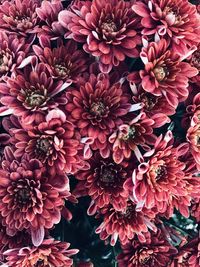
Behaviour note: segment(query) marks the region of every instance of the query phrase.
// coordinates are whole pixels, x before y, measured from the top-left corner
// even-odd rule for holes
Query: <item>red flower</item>
[[[123,0],[95,0],[93,1],[77,1],[67,10],[61,11],[59,15],[59,22],[72,33],[67,38],[72,38],[78,42],[84,43],[84,50],[96,57],[98,57],[101,71],[107,73],[111,70],[113,66],[118,66],[120,62],[125,60],[125,56],[134,57],[138,56],[137,46],[141,43],[140,38],[137,32],[139,19],[131,9],[131,2],[126,2]]]
[[[129,103],[129,97],[126,91],[126,87],[119,82],[115,83],[110,79],[108,75],[100,74],[96,76],[92,73],[87,81],[84,80],[77,84],[75,88],[70,88],[70,90],[66,93],[68,101],[66,106],[66,110],[69,114],[69,120],[73,122],[80,130],[81,137],[88,137],[94,140],[94,143],[90,147],[95,150],[99,149],[102,156],[107,158],[109,155],[109,151],[107,138],[112,131],[116,129],[118,125],[122,124],[122,116],[126,115],[129,111],[131,106]]]
[[[61,0],[53,0],[49,1],[42,1],[41,6],[37,8],[36,7],[36,12],[41,21],[45,23],[38,31],[39,32],[38,34],[39,38],[43,37],[43,36],[49,39],[53,40],[59,38],[64,35],[66,31],[64,27],[58,22],[58,16],[59,12],[63,10],[63,6]]]
[[[130,241],[126,244],[122,246],[122,253],[119,254],[117,258],[119,267],[167,267],[171,260],[171,257],[177,252],[176,248],[171,245],[166,238],[166,237],[160,229],[156,233],[152,233],[146,241],[142,243],[137,240]]]
[[[200,113],[198,110],[194,115],[191,121],[191,125],[187,132],[187,139],[190,144],[191,153],[196,163],[197,169],[200,170]],[[197,95],[198,97],[200,96],[198,95]]]
[[[103,214],[103,221],[100,226],[96,229],[96,233],[99,233],[102,240],[105,240],[111,237],[110,244],[114,246],[118,238],[122,244],[126,244],[129,240],[133,239],[136,234],[140,241],[145,241],[145,235],[150,229],[156,232],[156,228],[154,224],[155,214],[153,210],[147,210],[145,207],[143,210],[139,211],[136,210],[136,205],[130,201],[127,203],[127,207],[125,211],[116,211],[111,205],[101,210],[99,216]]]
[[[68,41],[66,45],[65,45],[61,43],[57,42],[57,47],[52,49],[50,45],[46,47],[44,43],[44,48],[41,40],[41,46],[43,47],[37,46],[33,46],[34,52],[38,55],[40,59],[46,66],[53,78],[62,79],[68,82],[68,83],[72,83],[72,81],[76,80],[76,78],[84,72],[88,70],[88,67],[89,59],[86,54],[82,51],[77,49],[77,45],[74,41],[70,40],[71,41]]]
[[[24,123],[28,124],[32,124],[41,114],[46,114],[47,108],[53,108],[66,103],[66,99],[59,97],[55,98],[56,95],[65,89],[69,85],[66,83],[61,82],[63,81],[56,82],[52,79],[51,75],[46,68],[44,64],[41,63],[31,68],[28,66],[25,68],[23,74],[17,75],[17,78],[10,78],[7,80],[7,84],[3,83],[0,84],[0,91],[2,95],[0,100],[2,104],[9,108],[13,110],[13,114],[17,116],[22,117]]]
[[[165,213],[168,209],[168,217],[172,215],[174,206],[179,209],[182,214],[186,217],[189,216],[188,209],[190,202],[191,197],[188,191],[189,190],[188,185],[186,174],[184,172],[185,164],[179,160],[179,157],[187,152],[188,148],[187,144],[183,144],[176,148],[172,146],[172,133],[169,131],[166,135],[162,141],[162,136],[159,137],[156,142],[153,149],[145,154],[144,157],[149,157],[148,161],[140,164],[136,170],[134,170],[132,180],[133,184],[132,189],[129,180],[126,182],[128,187],[132,190],[133,190],[133,198],[137,203],[137,210],[140,210],[143,206],[149,209],[155,208],[161,213]],[[178,201],[179,203],[179,207],[176,207]],[[182,200],[186,197],[185,201]],[[169,212],[170,208],[172,210]],[[182,204],[181,199],[183,202]]]
[[[73,262],[74,261],[71,259],[71,255],[72,256],[78,252],[78,250],[76,249],[68,249],[70,245],[69,243],[57,241],[52,238],[50,239],[45,239],[42,244],[38,247],[25,247],[13,249],[9,250],[4,253],[7,259],[8,266],[24,267],[43,266],[51,266],[68,267],[72,266]]]
[[[134,152],[138,160],[141,161],[143,160],[142,156],[140,152],[139,147],[140,147],[146,150],[150,149],[149,144],[154,144],[156,140],[156,136],[153,133],[153,129],[156,125],[155,121],[147,117],[145,113],[141,111],[141,113],[130,121],[119,126],[117,131],[112,134],[109,138],[109,142],[113,144],[113,158],[116,163],[121,163],[124,159],[125,158],[129,159],[131,157],[132,151]]]
[[[163,95],[159,96],[150,93],[144,90],[142,86],[142,80],[140,77],[139,72],[131,72],[127,77],[128,82],[129,80],[131,91],[132,89],[134,103],[139,104],[139,102],[142,106],[141,110],[145,112],[148,117],[152,119],[157,121],[157,127],[160,127],[164,125],[169,119],[166,117],[175,113],[175,108],[169,104],[165,97]],[[159,121],[159,125],[157,119],[161,119]]]
[[[39,18],[36,13],[36,8],[40,6],[40,1],[38,0],[14,0],[12,1],[6,1],[1,5],[0,6],[0,29],[1,29],[8,32],[14,32],[17,34],[24,36],[28,36],[28,34],[32,34],[36,33],[38,27]]]
[[[54,224],[59,223],[61,218],[61,211],[64,206],[64,200],[70,196],[69,190],[68,178],[63,174],[56,173],[56,177],[49,176],[41,162],[35,159],[30,159],[25,153],[22,158],[14,157],[14,150],[7,146],[5,150],[5,159],[2,163],[2,169],[0,169],[1,182],[0,187],[0,211],[2,218],[2,223],[6,228],[7,234],[13,236],[19,231],[26,229],[31,230],[32,241],[35,246],[40,245],[44,237],[44,230],[52,228]]]
[[[189,63],[184,62],[180,62],[180,58],[172,49],[172,51],[168,49],[167,43],[164,39],[156,43],[151,43],[146,47],[142,48],[141,57],[145,65],[145,69],[140,71],[140,76],[142,80],[142,86],[144,90],[154,95],[159,96],[163,95],[167,100],[172,107],[176,108],[179,102],[184,101],[188,96],[188,78],[195,76],[198,72],[196,68],[191,67]]]
[[[176,53],[185,54],[188,49],[200,42],[200,26],[199,17],[196,10],[196,7],[187,1],[177,0],[162,0],[164,1],[156,0],[142,0],[135,3],[132,8],[138,15],[142,17],[141,22],[143,27],[142,34],[151,38],[157,39],[164,38],[171,43],[172,47],[171,49]]]
[[[112,203],[114,209],[118,211],[125,210],[127,205],[128,195],[129,197],[128,190],[123,189],[123,185],[125,181],[129,176],[130,172],[127,168],[128,163],[124,163],[120,165],[115,164],[111,158],[104,159],[96,152],[93,156],[88,162],[90,167],[88,170],[79,172],[75,175],[77,179],[81,180],[78,185],[76,189],[76,194],[80,195],[79,192],[84,191],[92,198],[92,202],[88,210],[88,214],[92,215],[96,212],[98,208],[102,208]]]
[[[26,57],[30,46],[29,44],[25,43],[25,39],[21,38],[17,38],[17,36],[13,34],[6,34],[5,31],[1,31],[0,34],[0,80],[1,80],[7,76],[13,76],[11,77],[16,76],[17,69]]]
[[[79,134],[75,132],[75,129],[72,123],[66,120],[66,115],[60,110],[56,109],[49,112],[44,121],[30,129],[23,128],[23,124],[18,126],[18,129],[14,128],[10,129],[10,133],[12,137],[11,142],[15,145],[16,149],[14,153],[16,157],[21,157],[25,153],[29,154],[30,158],[35,158],[39,160],[44,164],[47,165],[50,172],[53,173],[60,170],[64,171],[68,173],[74,173],[78,170],[82,169],[84,165],[84,161],[80,157],[81,151],[80,138]]]

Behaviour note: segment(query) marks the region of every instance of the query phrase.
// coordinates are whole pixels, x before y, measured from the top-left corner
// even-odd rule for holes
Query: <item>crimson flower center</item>
[[[69,62],[67,64],[63,62],[59,64],[55,64],[54,69],[55,67],[55,71],[62,77],[66,77],[66,75],[69,79],[70,75],[72,64],[73,63]]]
[[[194,66],[199,69],[200,69],[200,50],[198,50],[193,53],[191,61],[192,61],[193,66]]]
[[[117,172],[114,170],[108,167],[104,166],[103,165],[101,170],[100,177],[101,183],[102,181],[105,186],[109,186],[115,183]]]
[[[31,197],[30,190],[31,189],[27,186],[22,187],[22,185],[18,185],[18,187],[14,190],[16,191],[15,196],[15,201],[19,204],[27,204],[27,201],[28,203]]]
[[[182,18],[179,14],[178,10],[175,8],[169,7],[165,7],[164,12],[166,15],[170,15],[174,17],[175,21],[174,19],[174,24],[179,24],[177,23],[181,22]]]
[[[139,262],[143,265],[147,264],[151,259],[152,258],[150,254],[149,256],[149,251],[142,249],[143,250],[139,251]]]
[[[46,89],[42,90],[38,90],[32,86],[31,87],[31,88],[26,91],[25,102],[27,104],[31,107],[38,107],[42,105],[47,99],[47,91]]]
[[[155,170],[156,176],[156,181],[158,181],[165,178],[167,174],[167,170],[166,166],[162,165],[164,166],[160,166]]]
[[[145,105],[145,107],[149,110],[151,110],[157,103],[157,98],[153,97],[154,96],[144,94],[142,100],[142,101]]]
[[[51,139],[53,138],[49,137],[41,137],[41,138],[37,140],[36,147],[36,153],[39,157],[40,155],[45,153],[47,156],[51,153],[52,145],[52,141]]]
[[[45,263],[43,259],[39,259],[35,265],[34,263],[34,267],[44,267],[45,265]]]
[[[122,139],[125,141],[126,141],[130,139],[134,139],[135,138],[136,130],[134,126],[131,127],[130,126],[127,133],[122,135]]]
[[[109,19],[107,20],[101,24],[101,28],[103,33],[112,33],[117,31],[117,27],[113,20]]]
[[[100,102],[95,102],[91,105],[90,110],[90,111],[93,115],[102,116],[104,114],[105,110],[105,106],[103,102],[99,101]]]
[[[157,81],[161,82],[159,81],[163,81],[168,74],[168,71],[166,67],[160,66],[158,66],[154,68],[153,72],[157,80]]]

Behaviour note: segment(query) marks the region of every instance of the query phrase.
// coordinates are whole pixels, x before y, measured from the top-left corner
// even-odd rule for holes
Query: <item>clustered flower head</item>
[[[191,236],[184,235],[178,228],[170,225],[179,216],[184,220],[191,219],[194,225],[200,222],[200,99],[200,5],[195,5],[188,0],[75,0],[71,1],[53,0],[2,0],[0,4],[0,200],[0,265],[12,267],[49,267],[94,266],[90,258],[72,257],[78,253],[78,249],[69,249],[70,244],[63,233],[57,236],[56,228],[73,218],[73,207],[85,197],[87,204],[86,216],[92,216],[97,219],[95,227],[90,228],[107,244],[114,246],[118,241],[121,246],[121,252],[116,258],[119,267],[200,267],[200,243],[196,225]]]

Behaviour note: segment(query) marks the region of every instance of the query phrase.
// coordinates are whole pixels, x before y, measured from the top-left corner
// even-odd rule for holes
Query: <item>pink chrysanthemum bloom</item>
[[[22,158],[14,157],[14,150],[10,147],[6,147],[4,151],[5,155],[5,159],[2,163],[2,167],[0,170],[1,181],[0,188],[0,211],[2,218],[2,225],[6,227],[7,234],[13,236],[18,232],[26,229],[30,230],[33,244],[37,246],[43,241],[45,231],[43,230],[52,228],[55,224],[59,223],[61,218],[61,211],[64,206],[64,200],[71,195],[69,191],[69,183],[68,179],[64,174],[58,173],[54,176],[49,175],[41,162],[36,159],[30,159],[26,153]]]
[[[190,147],[191,153],[196,163],[196,165],[199,172],[200,168],[200,111],[198,111],[200,110],[196,111],[193,117],[192,116],[191,124],[187,132],[187,134],[186,136],[188,141],[190,145]],[[199,95],[200,94],[196,95],[199,96]]]
[[[0,29],[4,30],[8,32],[13,32],[20,35],[25,36],[32,35],[34,36],[37,31],[38,27],[39,19],[38,15],[36,13],[36,8],[40,6],[41,2],[38,0],[15,0],[13,1],[6,1],[1,5],[0,6]]]
[[[100,234],[100,238],[103,240],[110,238],[110,245],[114,246],[118,238],[122,244],[126,244],[129,240],[133,239],[136,234],[140,241],[145,241],[145,235],[150,229],[156,232],[156,226],[154,225],[155,215],[156,215],[153,210],[149,210],[145,208],[140,211],[136,211],[136,205],[130,201],[128,201],[126,210],[122,212],[116,210],[111,206],[103,208],[97,216],[103,215],[103,221],[100,226],[96,229],[96,233]]]
[[[15,145],[16,149],[14,153],[15,156],[20,157],[25,153],[29,154],[31,158],[35,158],[39,160],[46,165],[50,172],[53,173],[57,170],[61,170],[67,173],[74,173],[78,170],[82,169],[84,165],[84,161],[80,158],[81,154],[80,135],[75,132],[75,128],[73,124],[66,120],[66,115],[59,109],[49,111],[49,112],[44,121],[30,129],[23,128],[23,122],[19,129],[13,128],[9,131],[12,137],[11,142]]]
[[[29,50],[30,45],[25,43],[25,39],[21,38],[20,39],[14,34],[7,34],[3,31],[0,31],[0,80],[5,79],[5,77],[9,76],[16,76],[17,70],[17,68],[21,66],[20,65],[25,59]]]
[[[68,84],[61,81],[56,82],[52,79],[51,75],[43,63],[40,63],[34,67],[26,66],[23,73],[15,77],[17,78],[8,78],[6,83],[0,83],[0,90],[1,96],[0,100],[2,104],[9,108],[13,110],[13,114],[23,119],[23,123],[31,124],[42,114],[46,114],[48,108],[53,108],[66,103],[66,99],[61,97],[56,96],[68,86]]]
[[[184,54],[189,49],[200,42],[200,24],[199,15],[197,14],[196,7],[190,3],[186,0],[146,0],[136,1],[132,8],[141,18],[141,23],[143,27],[142,34],[150,38],[154,38],[156,40],[163,38],[170,42],[172,46],[172,50],[177,53]]]
[[[113,66],[118,66],[121,61],[124,61],[126,56],[131,57],[138,57],[138,51],[137,46],[141,43],[141,39],[137,32],[139,22],[139,18],[135,14],[131,8],[131,1],[126,2],[123,0],[95,0],[93,1],[77,1],[72,5],[71,5],[69,10],[61,11],[59,15],[59,22],[72,33],[66,38],[72,38],[78,42],[84,43],[84,50],[96,57],[98,57],[101,71],[106,73],[110,72]]]
[[[9,250],[4,253],[7,259],[7,262],[8,266],[25,267],[31,267],[35,266],[42,267],[46,267],[50,266],[55,267],[70,267],[73,265],[73,261],[71,258],[73,255],[78,253],[78,249],[69,249],[70,244],[65,242],[57,241],[52,238],[48,238],[50,239],[45,239],[42,244],[38,247],[30,247],[32,246],[19,248]]]
[[[169,131],[162,140],[162,135],[158,138],[155,144],[153,149],[147,152],[144,156],[145,158],[148,157],[148,161],[140,164],[133,172],[132,181],[127,180],[127,185],[130,189],[133,182],[132,188],[133,192],[133,198],[137,205],[137,210],[140,210],[143,206],[149,209],[156,208],[159,213],[165,213],[168,209],[172,207],[171,213],[173,213],[173,201],[177,201],[183,197],[188,196],[188,190],[187,186],[186,175],[184,172],[185,164],[179,160],[179,157],[187,152],[188,148],[188,144],[182,144],[176,148],[172,146],[173,142],[172,133]],[[187,205],[185,208],[185,203],[179,206],[179,211],[185,215],[185,210],[189,204],[187,200]]]
[[[49,39],[54,40],[64,35],[66,31],[64,27],[58,22],[58,15],[63,9],[62,1],[60,0],[52,0],[50,1],[42,1],[41,6],[37,8],[36,7],[36,12],[39,17],[41,21],[45,23],[38,31],[39,32],[38,35],[40,39],[42,35],[48,38]]]
[[[129,95],[127,94],[126,87],[120,82],[115,83],[110,79],[108,75],[102,74],[97,75],[91,74],[88,81],[83,80],[73,88],[69,88],[69,90],[66,94],[68,101],[66,106],[66,110],[69,114],[68,119],[74,123],[80,131],[81,137],[88,137],[94,140],[93,145],[92,143],[91,148],[95,150],[99,149],[102,156],[106,157],[109,155],[108,142],[108,137],[111,132],[116,129],[118,125],[122,124],[122,116],[126,115],[130,111],[131,105],[129,102]]]
[[[131,72],[127,77],[128,82],[129,80],[130,87],[133,94],[133,98],[134,103],[139,104],[139,102],[142,106],[141,110],[144,111],[147,116],[152,119],[156,119],[157,123],[157,127],[161,127],[162,126],[166,123],[167,117],[167,116],[172,115],[175,113],[175,108],[169,104],[166,98],[162,95],[157,96],[157,95],[152,94],[144,90],[142,86],[142,80],[139,74],[139,72]],[[158,125],[158,118],[160,123]]]
[[[109,142],[112,143],[113,157],[114,161],[118,164],[122,162],[124,158],[129,159],[133,151],[139,162],[142,162],[143,158],[139,148],[146,150],[150,149],[149,145],[153,145],[156,141],[156,137],[153,133],[153,128],[157,128],[157,121],[152,119],[148,118],[144,112],[142,112],[130,121],[126,123],[126,121],[121,125],[118,128],[109,138]],[[161,116],[163,117],[156,120],[164,119],[164,124],[170,120],[166,117]]]
[[[184,101],[188,96],[188,79],[198,74],[198,70],[195,68],[190,66],[190,64],[185,62],[181,62],[180,58],[173,50],[169,50],[166,40],[163,39],[157,43],[153,42],[144,47],[140,55],[145,65],[144,70],[139,71],[142,82],[142,86],[144,90],[154,95],[159,96],[163,95],[167,100],[170,105],[175,108],[177,107],[179,102]]]
[[[84,193],[88,195],[93,199],[88,210],[88,214],[92,215],[96,212],[98,208],[102,208],[112,203],[113,208],[118,211],[121,211],[126,209],[129,194],[128,190],[124,189],[123,185],[127,178],[130,177],[130,170],[126,169],[128,168],[127,163],[120,164],[115,164],[111,158],[104,159],[96,152],[90,160],[88,160],[90,167],[87,171],[81,171],[76,174],[76,179],[81,180],[78,184],[76,190],[76,195],[80,195],[81,191],[87,191]]]
[[[41,43],[42,47],[34,45],[33,48],[35,53],[46,66],[53,78],[61,79],[70,83],[76,80],[76,78],[84,72],[88,70],[89,58],[84,51],[78,50],[77,45],[74,41],[70,40],[65,44],[57,42],[57,47],[52,49],[50,45],[43,47],[42,40]]]
[[[122,249],[122,253],[117,256],[118,266],[121,267],[166,267],[171,261],[172,256],[177,253],[176,248],[171,245],[168,241],[166,237],[160,229],[156,233],[152,233],[146,241],[142,243],[137,240],[129,241],[126,245],[121,245]]]

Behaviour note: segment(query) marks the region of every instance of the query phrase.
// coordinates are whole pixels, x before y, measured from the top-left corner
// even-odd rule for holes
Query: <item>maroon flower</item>
[[[35,159],[30,159],[26,153],[22,158],[14,157],[14,150],[7,146],[5,150],[5,159],[2,163],[2,169],[0,169],[1,182],[0,187],[0,211],[2,218],[2,223],[6,228],[7,234],[13,236],[19,231],[27,229],[31,230],[32,241],[35,246],[40,245],[44,237],[44,230],[52,228],[54,224],[60,223],[61,215],[61,211],[64,206],[64,200],[70,196],[68,178],[63,174],[56,173],[56,177],[50,176],[46,171],[41,162]]]
[[[34,34],[37,30],[38,26],[39,18],[36,13],[36,7],[40,7],[40,1],[38,0],[15,0],[13,1],[6,1],[1,5],[0,6],[0,29],[4,30],[8,32],[14,32],[19,35],[26,36],[29,34],[35,35]]]
[[[122,116],[126,115],[129,111],[131,106],[129,103],[129,97],[126,91],[126,87],[119,82],[115,83],[112,82],[108,75],[102,74],[97,75],[91,74],[87,82],[84,80],[77,84],[75,88],[69,88],[69,90],[66,94],[67,96],[68,102],[66,106],[66,110],[69,114],[69,120],[73,122],[80,130],[81,137],[88,137],[94,139],[94,143],[90,147],[95,150],[99,149],[103,157],[108,157],[109,153],[108,144],[107,138],[112,131],[116,129],[118,125],[122,124]]]
[[[149,157],[148,161],[140,164],[136,170],[134,170],[132,180],[127,180],[127,187],[131,189],[129,190],[133,190],[133,198],[137,203],[137,209],[140,210],[143,206],[149,209],[155,208],[161,213],[165,213],[168,209],[168,217],[172,215],[174,206],[179,209],[182,214],[186,217],[189,216],[188,207],[190,204],[191,195],[190,197],[188,190],[188,184],[186,179],[186,175],[184,172],[185,164],[179,160],[179,157],[187,152],[188,148],[188,144],[182,144],[176,148],[172,146],[173,141],[172,134],[169,130],[162,141],[162,136],[159,137],[156,142],[153,149],[145,154],[144,157]],[[176,207],[178,201],[179,203],[179,207]],[[131,181],[133,184],[132,189],[131,188]],[[184,196],[187,199],[183,201]]]
[[[121,244],[126,244],[129,240],[133,239],[136,234],[140,241],[145,241],[145,235],[150,229],[156,232],[156,227],[154,224],[155,214],[153,210],[147,210],[145,207],[143,210],[139,211],[136,210],[136,205],[130,201],[127,203],[127,207],[125,211],[116,211],[111,205],[101,210],[99,215],[103,215],[103,221],[100,226],[96,229],[96,233],[99,233],[102,240],[105,240],[111,237],[110,243],[113,247],[119,237]]]
[[[122,246],[122,253],[119,254],[117,258],[119,267],[167,267],[170,262],[173,255],[177,253],[176,248],[171,245],[168,241],[166,237],[160,229],[156,233],[152,233],[146,241],[142,243],[137,240],[130,241],[126,244]]]
[[[21,38],[19,40],[16,35],[12,34],[7,35],[4,31],[0,31],[0,80],[1,80],[7,76],[16,76],[17,69],[20,65],[25,59],[30,46],[29,44],[25,43],[25,39]]]
[[[11,142],[15,145],[16,149],[14,153],[16,157],[21,157],[25,153],[29,154],[30,158],[35,158],[39,160],[48,167],[49,171],[53,173],[60,170],[64,171],[68,173],[74,173],[78,170],[82,169],[84,165],[84,161],[80,158],[81,151],[80,138],[79,134],[75,132],[75,129],[72,123],[66,120],[66,115],[60,110],[56,109],[49,112],[44,121],[30,129],[23,128],[23,124],[17,128],[13,128],[9,131],[12,137]]]
[[[77,186],[76,191],[76,195],[79,195],[79,192],[84,191],[93,199],[88,210],[88,214],[92,215],[96,212],[98,208],[102,208],[112,203],[114,210],[121,211],[126,209],[128,197],[129,196],[128,191],[123,188],[123,185],[126,179],[130,176],[130,171],[126,168],[128,168],[128,164],[124,162],[123,164],[119,165],[114,163],[112,159],[108,158],[104,159],[96,152],[93,156],[88,162],[90,167],[87,171],[81,171],[76,174],[77,179],[81,180]]]
[[[32,246],[19,248],[9,250],[4,253],[7,259],[8,266],[24,267],[43,266],[51,266],[68,267],[72,266],[73,262],[74,261],[70,258],[75,254],[77,254],[78,250],[76,249],[68,249],[70,245],[69,243],[57,241],[52,238],[49,239],[45,239],[42,244],[38,247],[30,247]]]
[[[153,133],[153,129],[156,125],[155,121],[147,117],[145,113],[141,111],[141,113],[130,121],[119,126],[117,131],[112,134],[109,138],[109,142],[113,144],[113,158],[116,163],[121,163],[124,159],[125,158],[129,159],[131,157],[132,151],[134,152],[138,160],[141,161],[143,160],[139,147],[140,147],[146,150],[151,149],[148,145],[152,144],[151,145],[155,143],[156,139],[156,137]]]
[[[95,0],[93,1],[77,1],[67,10],[61,11],[59,15],[59,22],[72,33],[67,38],[72,38],[78,42],[84,43],[84,50],[94,56],[99,58],[101,72],[109,73],[113,66],[118,66],[121,61],[124,61],[125,56],[134,57],[138,56],[137,46],[141,43],[140,38],[137,32],[139,19],[131,9],[131,2],[126,2],[123,0]]]
[[[133,100],[135,104],[139,104],[139,102],[142,106],[141,110],[144,111],[147,116],[152,119],[157,121],[157,127],[160,127],[164,125],[169,119],[166,117],[175,113],[175,108],[169,104],[165,97],[163,95],[159,96],[150,93],[144,90],[142,86],[142,80],[140,77],[139,72],[131,72],[127,77],[128,82],[129,80],[131,91],[132,89],[133,96]],[[160,119],[159,122],[160,122],[158,125],[158,119]]]
[[[180,62],[180,57],[172,50],[168,50],[167,42],[163,39],[157,43],[151,43],[146,47],[142,48],[141,57],[145,65],[145,69],[140,71],[140,76],[142,80],[142,86],[144,90],[154,95],[159,96],[163,95],[167,100],[172,107],[176,108],[179,102],[184,101],[188,96],[188,78],[195,76],[198,72],[196,68],[190,66],[190,64],[185,62]]]
[[[187,132],[187,136],[186,136],[189,143],[190,143],[190,147],[191,153],[196,163],[197,169],[200,170],[200,111],[197,111],[192,118],[191,123],[191,125]]]
[[[49,107],[53,108],[66,103],[66,99],[59,97],[55,98],[56,95],[65,89],[69,85],[66,83],[61,82],[63,81],[56,82],[52,79],[51,75],[46,68],[44,64],[40,63],[34,67],[25,67],[23,74],[17,75],[17,78],[8,78],[7,84],[3,83],[0,84],[0,92],[2,96],[0,100],[3,105],[12,109],[14,115],[22,117],[24,123],[29,124],[33,123],[37,118],[43,114],[45,114]]]
[[[183,54],[187,53],[186,51],[193,46],[198,44],[200,41],[200,24],[199,17],[196,10],[196,7],[187,1],[177,0],[162,0],[164,1],[156,0],[144,0],[135,2],[132,8],[138,15],[142,17],[141,22],[143,27],[142,34],[151,38],[157,39],[164,38],[171,43],[172,49],[176,53]]]
[[[59,12],[63,10],[63,6],[61,0],[52,0],[50,1],[42,1],[41,6],[37,8],[36,7],[36,12],[42,22],[45,22],[45,25],[42,26],[38,31],[39,32],[38,35],[40,39],[42,35],[52,40],[59,38],[64,35],[66,31],[64,27],[58,22],[58,16]]]
[[[77,45],[74,41],[70,40],[71,41],[68,41],[66,45],[62,43],[57,42],[57,47],[52,49],[51,49],[50,45],[49,47],[43,47],[42,41],[41,44],[42,47],[38,46],[33,46],[34,52],[38,55],[40,59],[46,66],[53,78],[61,79],[66,81],[69,83],[76,80],[76,78],[84,72],[88,70],[89,57],[83,51],[79,50],[78,51]]]

